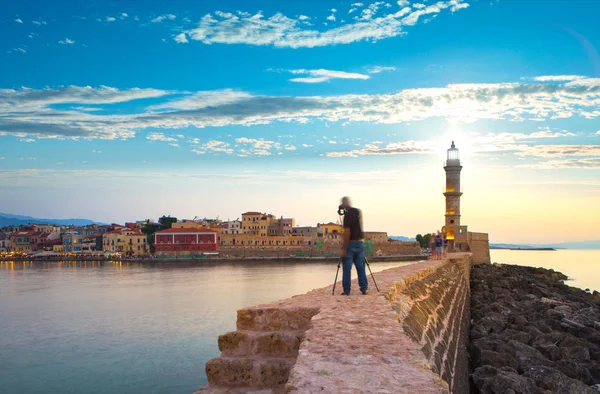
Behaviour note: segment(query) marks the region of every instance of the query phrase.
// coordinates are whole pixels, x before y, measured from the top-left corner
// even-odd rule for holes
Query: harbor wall
[[[209,361],[205,367],[209,384],[196,393],[238,393],[256,390],[267,393],[303,393],[324,392],[455,393],[468,392],[468,362],[467,349],[469,314],[469,276],[473,259],[471,254],[452,254],[445,260],[426,260],[375,273],[379,293],[370,277],[370,292],[367,296],[360,295],[355,282],[350,296],[340,296],[340,283],[336,285],[337,294],[333,295],[331,286],[273,303],[245,308],[238,311],[236,331],[224,334],[218,340],[221,356]]]

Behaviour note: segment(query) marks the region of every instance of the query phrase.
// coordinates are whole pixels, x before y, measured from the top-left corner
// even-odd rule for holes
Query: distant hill
[[[585,240],[587,241],[573,242],[562,243],[548,244],[514,244],[492,243],[490,245],[491,248],[520,249],[551,248],[558,249],[591,249],[596,250],[600,249],[600,240]]]
[[[83,226],[91,224],[101,224],[101,223],[86,219],[77,218],[63,219],[36,218],[28,216],[0,213],[0,227],[25,225],[34,224],[45,224],[64,225],[68,225]]]
[[[415,238],[411,238],[403,236],[388,236],[388,238],[395,240],[408,242],[412,242],[416,241]]]

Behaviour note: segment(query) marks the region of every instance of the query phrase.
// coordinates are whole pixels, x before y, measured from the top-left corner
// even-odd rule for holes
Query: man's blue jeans
[[[358,276],[358,281],[361,291],[367,291],[368,287],[368,282],[365,269],[365,247],[363,242],[349,242],[346,251],[346,255],[342,261],[343,270],[342,285],[345,293],[349,294],[351,289],[351,278],[352,262],[355,265]]]

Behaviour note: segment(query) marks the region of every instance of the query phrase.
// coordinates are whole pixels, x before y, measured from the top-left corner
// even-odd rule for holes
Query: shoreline
[[[52,259],[18,258],[1,258],[0,262],[63,262],[67,261],[72,262],[83,262],[94,261],[138,263],[191,263],[198,264],[221,261],[225,262],[236,261],[247,261],[251,262],[260,261],[278,261],[301,262],[338,261],[340,256],[323,256],[307,257],[285,256],[274,257],[212,257],[193,259],[194,258],[168,259],[164,258],[144,259],[113,259],[83,258],[71,257]],[[367,256],[368,262],[395,261],[418,261],[428,259],[429,255],[391,255],[389,256]]]

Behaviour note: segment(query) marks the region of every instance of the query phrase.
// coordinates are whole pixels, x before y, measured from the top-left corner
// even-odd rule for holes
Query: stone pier
[[[221,356],[207,362],[206,369],[209,384],[196,393],[249,393],[404,393],[468,393],[468,360],[467,351],[469,312],[469,277],[473,256],[465,254],[451,254],[447,260],[428,260],[374,274],[381,292],[377,293],[370,277],[370,294],[362,296],[355,281],[351,297],[341,296],[341,283],[337,284],[336,295],[332,297],[332,286],[273,303],[246,308],[238,311],[237,330],[218,337]]]

